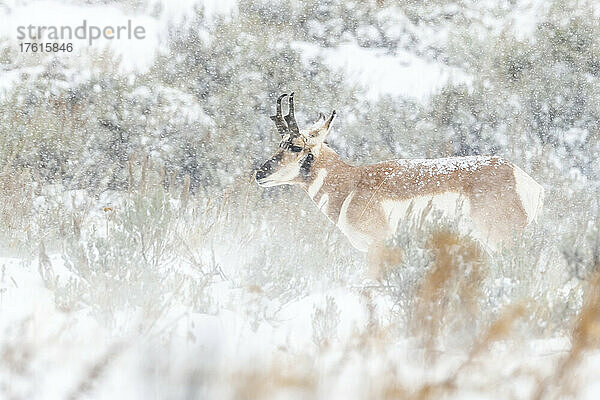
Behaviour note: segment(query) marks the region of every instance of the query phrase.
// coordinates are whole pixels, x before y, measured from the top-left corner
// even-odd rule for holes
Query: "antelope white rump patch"
[[[543,187],[536,182],[530,176],[517,166],[513,166],[513,170],[516,186],[516,191],[519,197],[524,210],[527,215],[527,224],[537,219],[537,217],[541,211],[544,195]]]

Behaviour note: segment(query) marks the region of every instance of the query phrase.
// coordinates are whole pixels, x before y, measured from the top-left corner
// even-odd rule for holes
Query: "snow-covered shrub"
[[[31,248],[31,218],[33,217],[35,192],[37,185],[35,184],[30,171],[26,170],[13,169],[9,165],[5,165],[4,169],[0,171],[0,243],[3,243],[0,247],[5,254],[21,254]]]
[[[490,307],[484,309],[484,281],[489,274],[489,258],[484,246],[470,237],[457,219],[452,221],[442,217],[438,211],[426,209],[422,211],[409,213],[410,217],[400,223],[396,235],[389,245],[399,249],[402,255],[400,263],[389,269],[385,280],[385,290],[394,302],[399,332],[419,337],[430,350],[445,342],[461,340],[461,347],[470,342],[489,319],[480,317],[486,312],[495,312]]]
[[[213,123],[190,95],[168,87],[149,85],[142,79],[132,81],[111,71],[101,70],[89,77],[73,68],[58,63],[48,62],[42,72],[30,75],[29,79],[11,89],[10,96],[3,98],[1,119],[0,160],[16,168],[31,168],[37,170],[45,181],[63,183],[71,187],[89,188],[98,191],[106,189],[122,189],[127,186],[127,162],[142,154],[149,154],[169,170],[181,176],[191,175],[193,185],[206,184],[214,180],[213,168],[209,168],[212,158],[204,156],[203,139],[210,135]]]
[[[505,154],[522,165],[529,165],[531,157],[540,158],[540,149],[552,147],[564,161],[560,167],[564,170],[574,167],[587,177],[597,181],[600,168],[593,154],[598,152],[600,142],[594,132],[598,131],[599,109],[597,94],[600,88],[598,68],[600,27],[591,8],[562,2],[555,2],[549,12],[541,17],[531,37],[522,38],[510,31],[482,36],[475,32],[470,36],[461,35],[450,40],[471,43],[468,48],[459,48],[454,56],[461,59],[474,79],[472,87],[457,90],[449,88],[434,98],[431,114],[436,120],[436,128],[448,141],[453,140],[455,153],[492,151]],[[539,172],[546,173],[545,167]]]
[[[185,194],[174,193],[164,188],[160,176],[144,166],[129,193],[116,203],[111,203],[97,212],[105,215],[92,217],[91,221],[79,228],[81,232],[68,232],[64,241],[62,259],[68,272],[53,288],[58,308],[66,310],[86,308],[96,317],[108,325],[129,322],[120,320],[122,315],[135,315],[140,329],[150,329],[155,320],[168,311],[173,301],[191,304],[195,310],[207,310],[210,300],[205,297],[204,287],[215,275],[199,261],[186,258],[184,250],[190,229],[184,222],[193,207],[184,201]],[[199,230],[204,226],[199,224],[194,227]]]
[[[563,256],[565,245],[576,238],[579,246],[571,248],[578,254],[586,254],[579,269],[587,271],[585,277],[592,276],[596,264],[593,251],[596,245],[597,231],[583,220],[577,222],[573,228],[560,231],[551,228],[552,222],[533,225],[499,249],[486,248],[464,234],[460,221],[449,221],[432,212],[432,216],[421,215],[400,222],[396,236],[388,245],[400,250],[402,257],[399,264],[388,270],[384,288],[395,304],[400,332],[422,336],[428,347],[451,344],[460,346],[469,345],[489,323],[511,305],[520,304],[527,309],[527,318],[523,318],[529,333],[542,336],[566,329],[571,323],[581,305],[583,291],[578,279],[587,279],[574,275],[569,268],[569,257]],[[579,237],[584,231],[588,232],[589,237]]]
[[[313,314],[313,336],[313,341],[318,348],[326,347],[337,338],[337,330],[340,320],[339,311],[336,303],[334,297],[327,296],[325,300],[325,308],[315,307]]]
[[[425,138],[421,132],[428,123],[422,116],[424,111],[422,105],[412,101],[395,99],[390,96],[386,96],[378,100],[362,105],[355,115],[343,117],[348,119],[344,126],[334,132],[332,140],[332,144],[339,152],[341,156],[349,159],[356,163],[368,163],[374,160],[382,160],[398,158],[423,158],[433,155],[431,150],[441,146],[438,138],[435,134]]]
[[[230,257],[228,264],[235,263],[235,270],[228,273],[236,284],[250,287],[259,288],[264,298],[274,299],[283,304],[296,298],[305,296],[317,287],[325,287],[329,284],[339,284],[346,285],[358,278],[364,271],[362,267],[363,256],[351,247],[343,236],[332,225],[327,229],[321,229],[328,226],[328,221],[301,191],[288,193],[284,196],[274,196],[262,195],[253,187],[253,192],[244,203],[233,203],[228,207],[231,214],[247,213],[243,221],[232,219],[223,222],[224,226],[220,228],[220,238],[224,243],[215,244],[221,251],[233,252],[235,248],[242,253]]]

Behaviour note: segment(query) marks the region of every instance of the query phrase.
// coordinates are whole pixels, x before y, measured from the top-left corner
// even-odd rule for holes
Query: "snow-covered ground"
[[[536,377],[521,376],[520,369],[525,367],[550,375],[552,364],[568,354],[571,344],[567,337],[517,341],[499,342],[474,361],[467,361],[467,353],[445,350],[433,364],[415,338],[399,338],[386,332],[386,310],[393,307],[382,297],[369,298],[362,290],[343,287],[314,292],[306,297],[283,304],[260,298],[260,294],[220,282],[209,287],[215,312],[201,313],[182,305],[174,305],[146,330],[142,314],[130,313],[119,318],[112,329],[102,325],[83,308],[75,313],[56,310],[52,291],[47,289],[37,270],[38,259],[28,262],[14,258],[2,258],[0,281],[0,323],[2,354],[0,376],[3,392],[13,398],[58,399],[83,396],[87,398],[140,398],[186,397],[195,384],[202,388],[200,398],[238,398],[255,389],[259,398],[283,398],[310,397],[335,399],[366,398],[392,390],[387,385],[402,383],[405,389],[418,390],[422,382],[439,382],[460,371],[459,398],[497,398],[498,387],[509,397],[527,398],[536,381]],[[580,399],[595,399],[600,387],[600,352],[585,356],[585,368],[578,375],[578,385],[585,381]],[[319,345],[315,338],[315,312],[327,312],[327,302],[335,305],[334,316],[337,321],[326,333],[328,343]],[[64,281],[70,276],[60,256],[52,256],[48,258],[57,280]],[[254,309],[273,313],[263,318],[247,314]],[[374,309],[377,328],[369,325]]]
[[[326,64],[341,73],[353,83],[364,89],[361,96],[370,101],[376,100],[384,95],[398,96],[424,102],[433,94],[449,83],[457,84],[470,82],[468,74],[456,67],[450,67],[442,63],[429,61],[406,51],[402,51],[392,55],[381,49],[369,49],[361,47],[355,43],[346,43],[334,48],[325,49],[318,46],[299,42],[294,45],[307,60],[318,57],[322,58]]]
[[[242,398],[251,393],[254,398],[318,398],[339,399],[384,397],[419,398],[428,385],[433,393],[460,398],[528,398],[547,384],[544,379],[555,379],[562,385],[573,385],[581,399],[596,399],[600,374],[600,350],[581,354],[581,366],[569,367],[569,375],[577,371],[577,380],[558,375],[555,369],[568,359],[573,345],[570,332],[533,338],[519,328],[510,310],[498,315],[499,326],[492,325],[480,333],[454,334],[453,328],[444,334],[450,336],[433,346],[401,326],[397,315],[413,315],[411,324],[427,326],[427,320],[419,320],[383,286],[365,279],[365,271],[348,272],[345,266],[326,265],[326,269],[341,268],[343,280],[313,280],[313,272],[300,268],[292,273],[311,282],[299,295],[274,295],[268,276],[265,286],[245,283],[241,277],[257,266],[247,259],[259,248],[226,233],[216,233],[217,243],[208,238],[193,250],[195,261],[190,264],[185,257],[156,266],[163,292],[137,293],[137,283],[125,275],[102,278],[102,268],[119,268],[118,264],[94,264],[93,257],[103,251],[104,242],[118,240],[129,208],[142,206],[124,194],[106,192],[98,199],[88,198],[84,191],[65,191],[59,186],[48,186],[34,200],[34,206],[41,216],[56,207],[73,216],[88,208],[81,239],[92,247],[85,251],[90,267],[75,264],[77,255],[66,249],[47,252],[43,245],[32,257],[0,257],[0,355],[0,384],[4,393],[11,398],[45,399],[126,397],[131,398]],[[112,307],[101,286],[118,296],[119,282],[136,298],[142,295],[143,303]],[[182,224],[170,235],[179,236],[193,220],[188,220],[195,212],[176,218]],[[513,279],[506,277],[495,284],[498,290],[511,290]],[[214,276],[201,271],[207,261],[218,267]],[[169,282],[172,272],[180,276],[174,288]],[[182,207],[175,198],[162,207]],[[192,303],[184,294],[191,286]],[[107,218],[107,213],[117,212],[116,219]],[[211,230],[226,229],[213,224]],[[290,269],[293,260],[282,266]],[[146,217],[154,218],[149,209]]]

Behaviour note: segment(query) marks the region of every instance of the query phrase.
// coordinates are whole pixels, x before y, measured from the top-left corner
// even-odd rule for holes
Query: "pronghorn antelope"
[[[271,116],[282,138],[277,152],[256,171],[256,182],[264,187],[286,184],[300,185],[322,212],[343,232],[356,249],[370,252],[395,233],[398,225],[410,213],[415,216],[415,211],[436,209],[449,218],[464,218],[470,222],[477,237],[492,248],[529,224],[540,212],[544,195],[543,188],[518,167],[498,156],[478,156],[431,159],[404,159],[363,166],[353,166],[346,163],[324,142],[331,129],[335,110],[327,120],[322,113],[316,122],[306,130],[300,130],[294,117],[293,92],[289,97],[289,111],[287,116],[282,115],[281,103],[286,93],[277,98],[276,115]]]

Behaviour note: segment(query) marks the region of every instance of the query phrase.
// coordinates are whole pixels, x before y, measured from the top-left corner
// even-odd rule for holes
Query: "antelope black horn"
[[[282,114],[281,105],[282,99],[288,95],[284,93],[278,97],[277,102],[276,115],[272,116],[270,116],[270,118],[275,124],[280,135],[283,136],[288,132],[288,128],[285,124]]]
[[[288,126],[289,132],[292,136],[299,136],[300,134],[298,126],[295,119],[294,112],[294,106],[293,99],[294,93],[292,92],[289,96],[289,109],[288,113],[289,114],[284,117],[286,122]]]

